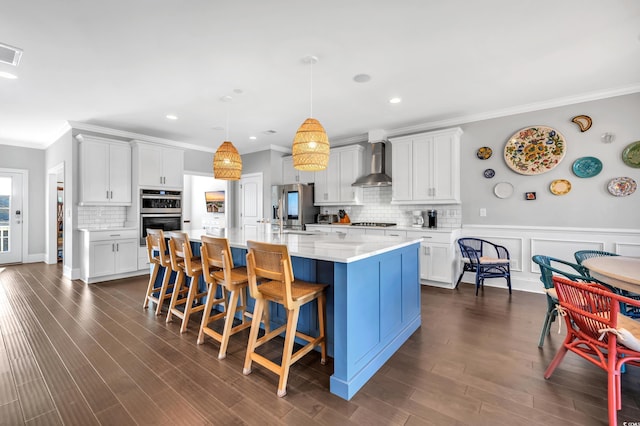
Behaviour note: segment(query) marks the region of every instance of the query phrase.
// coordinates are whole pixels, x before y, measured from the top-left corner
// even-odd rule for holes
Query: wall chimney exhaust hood
[[[392,186],[392,178],[385,174],[385,149],[386,133],[382,130],[373,130],[368,133],[368,142],[372,144],[371,173],[358,179],[351,185],[355,187],[377,187]]]

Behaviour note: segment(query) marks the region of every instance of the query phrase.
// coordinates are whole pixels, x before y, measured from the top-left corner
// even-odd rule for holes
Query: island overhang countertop
[[[423,238],[417,237],[404,237],[372,235],[348,235],[331,233],[296,231],[287,231],[280,233],[267,226],[252,230],[243,230],[235,228],[223,228],[207,231],[202,229],[185,231],[192,242],[200,242],[201,235],[208,235],[228,238],[231,247],[246,249],[248,240],[287,245],[290,255],[312,259],[343,263],[352,263],[373,256],[385,253],[420,242]]]

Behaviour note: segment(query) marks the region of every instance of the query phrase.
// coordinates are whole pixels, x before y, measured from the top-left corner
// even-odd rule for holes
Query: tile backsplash
[[[104,228],[123,227],[126,220],[126,207],[120,206],[78,206],[78,228],[83,229],[97,229]]]
[[[426,221],[427,217],[426,210],[434,209],[438,211],[438,228],[457,228],[461,226],[461,220],[462,216],[461,205],[427,205],[423,204],[409,205],[391,205],[392,187],[373,188],[363,188],[363,205],[338,207],[320,207],[322,213],[327,212],[332,214],[336,214],[340,208],[344,209],[350,217],[351,222],[363,222],[363,221],[396,223],[399,226],[410,226],[412,223],[412,211],[417,210],[421,210]]]

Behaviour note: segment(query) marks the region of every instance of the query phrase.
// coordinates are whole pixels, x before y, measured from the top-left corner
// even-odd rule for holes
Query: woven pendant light
[[[242,168],[242,160],[235,146],[229,141],[224,141],[217,150],[214,156],[213,163],[214,178],[224,180],[238,180],[241,178]]]
[[[313,118],[307,118],[298,130],[294,138],[292,150],[293,158],[293,164],[295,169],[306,171],[320,171],[326,169],[328,163],[330,146],[328,138],[322,126],[319,121]]]
[[[219,147],[214,155],[213,164],[214,178],[222,180],[240,180],[242,171],[242,159],[234,145],[230,141],[226,140]],[[226,129],[227,139],[229,139],[229,107],[227,107],[227,118]],[[222,96],[221,101],[225,102],[229,102],[233,99],[229,96]]]
[[[312,55],[303,59],[303,62],[309,64],[311,69],[310,82],[310,117],[306,119],[296,132],[292,147],[293,163],[294,169],[305,171],[321,171],[326,169],[328,164],[330,145],[329,140],[323,127],[318,120],[312,117],[312,97],[313,93],[312,88],[313,79],[312,72],[312,65],[316,63],[318,59]]]

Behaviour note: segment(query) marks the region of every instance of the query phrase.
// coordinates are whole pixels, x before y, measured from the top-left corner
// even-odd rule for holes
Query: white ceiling
[[[58,137],[68,121],[87,123],[215,149],[225,138],[226,119],[229,115],[229,138],[242,153],[260,150],[274,144],[289,147],[296,129],[310,114],[310,67],[300,60],[310,54],[320,59],[313,67],[313,116],[321,121],[334,145],[363,139],[369,129],[384,129],[397,134],[566,103],[640,91],[640,2],[636,0],[476,0],[325,0],[321,1],[115,0],[104,1],[70,0],[3,1],[0,10],[0,42],[24,49],[17,80],[0,79],[0,143],[44,147]],[[355,83],[353,77],[361,72],[372,76],[369,83]],[[400,104],[387,103],[393,95],[403,98]],[[233,96],[231,103],[220,102],[221,96]],[[175,122],[164,118],[169,113],[179,116]]]

